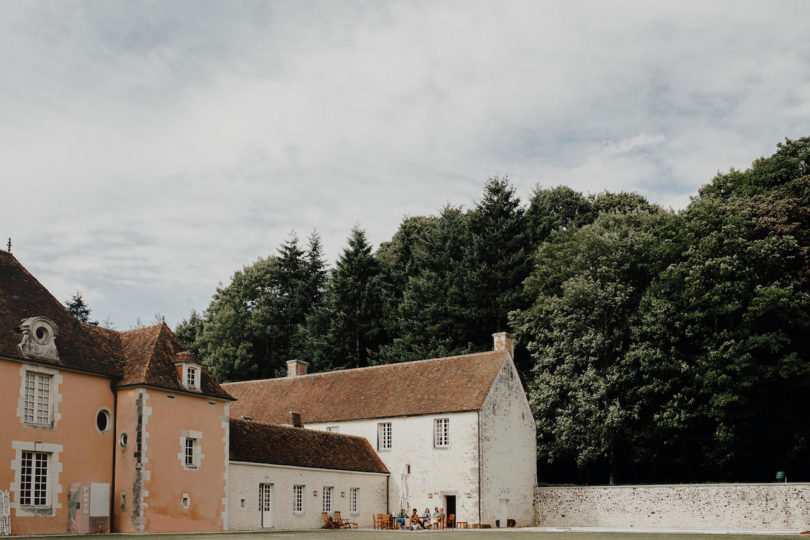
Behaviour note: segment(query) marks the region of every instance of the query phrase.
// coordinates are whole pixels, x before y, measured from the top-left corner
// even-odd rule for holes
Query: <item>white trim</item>
[[[202,432],[190,430],[182,430],[179,438],[180,446],[180,451],[178,454],[178,459],[180,460],[183,470],[195,471],[200,469],[204,455],[202,452],[202,448],[201,441],[203,436]],[[193,448],[193,453],[192,458],[193,464],[189,466],[186,462],[186,441],[192,438],[195,442]]]
[[[59,405],[63,399],[59,391],[59,386],[63,381],[63,377],[57,369],[49,368],[44,366],[27,363],[23,363],[20,367],[20,391],[17,410],[17,415],[21,422],[25,427],[52,431],[56,429],[58,422],[61,418],[60,409]],[[25,392],[27,373],[30,372],[50,376],[49,387],[49,421],[46,425],[34,422],[27,422],[25,419]]]
[[[112,429],[114,423],[112,413],[109,408],[105,407],[101,407],[96,411],[96,416],[93,420],[94,426],[99,434],[104,434],[109,433]],[[103,412],[107,413],[106,414],[107,420],[107,428],[103,431],[98,428],[98,423],[97,421],[98,415]]]
[[[14,480],[9,491],[14,494],[14,500],[10,506],[16,510],[15,517],[55,516],[56,510],[62,508],[59,499],[59,494],[63,492],[62,486],[59,482],[59,476],[63,468],[59,460],[59,455],[63,450],[63,445],[37,442],[21,441],[12,441],[12,447],[15,451],[15,456],[11,463],[11,468],[14,472]],[[22,456],[22,451],[29,452],[40,452],[49,453],[48,462],[47,496],[50,504],[42,507],[26,506],[20,505]]]
[[[232,460],[229,464],[233,465],[256,466],[299,470],[308,471],[314,471],[331,472],[347,474],[378,475],[383,476],[387,476],[391,473],[386,473],[362,471],[356,471],[337,469],[320,468],[283,465],[260,463],[237,461]]]

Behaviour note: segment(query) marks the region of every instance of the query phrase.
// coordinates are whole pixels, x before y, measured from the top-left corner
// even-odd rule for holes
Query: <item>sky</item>
[[[810,2],[708,1],[647,2],[389,1],[73,1],[0,2],[0,239],[12,238],[12,253],[61,301],[80,290],[96,318],[123,330],[162,314],[172,328],[193,309],[204,310],[219,284],[227,284],[234,271],[272,253],[294,232],[303,240],[317,229],[330,263],[339,255],[353,226],[361,226],[375,245],[390,239],[404,216],[435,214],[445,203],[473,207],[488,177],[507,174],[524,202],[535,186],[566,185],[583,192],[634,191],[665,207],[680,209],[719,171],[748,167],[755,158],[772,154],[778,141],[810,135]]]

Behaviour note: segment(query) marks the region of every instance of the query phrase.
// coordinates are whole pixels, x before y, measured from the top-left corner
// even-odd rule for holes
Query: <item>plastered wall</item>
[[[389,495],[389,510],[394,513],[398,513],[404,473],[410,464],[410,472],[405,480],[407,487],[409,512],[416,507],[421,514],[425,508],[444,507],[446,495],[456,496],[456,520],[473,523],[478,521],[478,423],[477,412],[456,413],[312,424],[307,424],[308,429],[325,429],[329,426],[339,426],[340,433],[363,436],[368,439],[373,448],[377,449],[377,423],[389,421],[392,425],[392,449],[377,452],[390,472]],[[435,418],[449,418],[449,446],[444,448],[434,448],[433,443],[434,422]]]
[[[810,483],[772,484],[729,484],[542,488],[538,488],[538,526],[663,529],[795,530],[810,530]]]
[[[536,442],[535,423],[524,391],[513,362],[509,359],[503,365],[480,412],[482,469],[481,487],[482,493],[482,522],[496,526],[496,519],[502,527],[506,527],[508,519],[514,519],[518,527],[533,526],[535,517],[534,494],[536,483]]]
[[[372,514],[385,512],[386,474],[368,474],[344,471],[329,471],[317,469],[231,462],[229,485],[229,520],[230,530],[255,530],[264,528],[281,529],[316,529],[322,527],[322,494],[324,485],[333,487],[332,514],[336,510],[340,511],[343,519],[358,523],[359,527],[369,528],[373,527]],[[259,507],[260,484],[271,485],[271,509],[267,524],[262,522]],[[293,513],[293,485],[304,485],[303,512]],[[359,488],[358,512],[353,513],[349,510],[350,488]]]

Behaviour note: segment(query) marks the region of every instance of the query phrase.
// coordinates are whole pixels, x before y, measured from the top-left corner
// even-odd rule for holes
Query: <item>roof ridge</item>
[[[230,421],[240,422],[265,426],[275,427],[292,430],[302,430],[311,433],[323,434],[329,436],[342,437],[352,439],[358,439],[367,441],[367,438],[363,436],[336,432],[331,432],[323,430],[313,429],[303,427],[299,428],[294,426],[269,422],[264,422],[257,420],[249,420],[241,418],[235,418],[231,417]]]
[[[473,356],[478,356],[486,354],[503,353],[507,351],[497,351],[493,350],[467,354],[433,358],[418,360],[375,365],[356,368],[338,369],[332,371],[313,373],[291,377],[276,377],[221,383],[222,386],[249,383],[272,381],[277,381],[291,379],[298,379],[306,377],[326,376],[341,373],[362,371],[388,367],[405,364],[413,364],[429,362],[452,360]]]
[[[153,358],[154,358],[157,345],[160,340],[161,334],[163,333],[163,329],[162,325],[155,325],[152,327],[147,327],[151,329],[159,326],[159,330],[157,336],[156,336],[151,348],[150,353],[145,363],[143,372],[142,377],[144,381],[147,380],[147,375]]]

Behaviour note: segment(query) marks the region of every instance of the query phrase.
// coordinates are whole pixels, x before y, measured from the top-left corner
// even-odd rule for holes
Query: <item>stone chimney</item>
[[[302,428],[303,424],[301,420],[301,416],[299,412],[291,411],[290,412],[290,417],[291,423],[294,427],[298,428]]]
[[[307,369],[308,363],[304,361],[295,359],[293,360],[287,360],[287,377],[295,377],[305,375],[307,374]]]
[[[499,332],[492,334],[494,344],[493,351],[504,351],[509,352],[510,355],[514,355],[513,343],[514,339],[512,335],[505,332]]]

